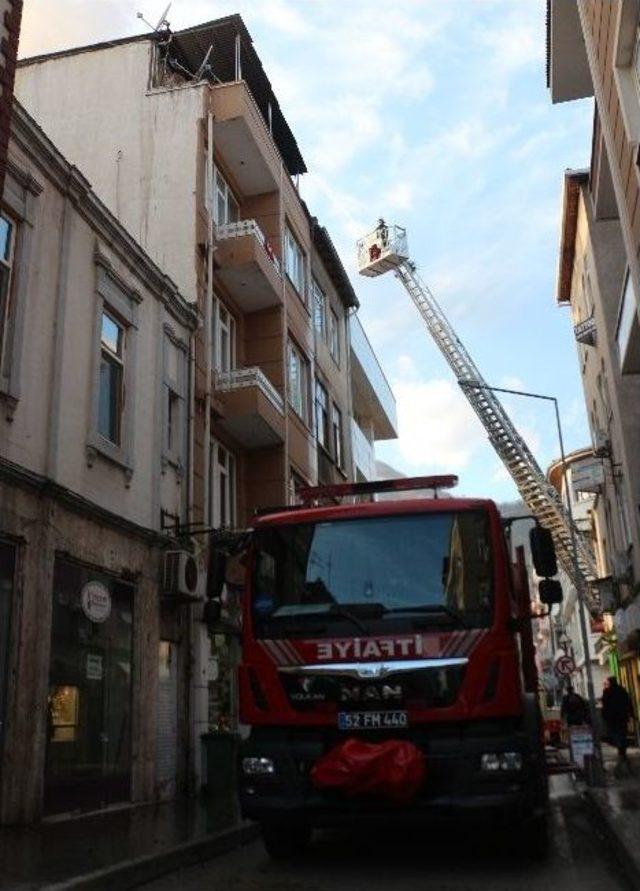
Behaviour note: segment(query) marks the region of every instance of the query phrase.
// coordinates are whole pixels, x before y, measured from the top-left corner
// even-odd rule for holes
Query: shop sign
[[[575,325],[574,328],[574,334],[577,341],[582,344],[586,345],[595,346],[596,342],[596,324],[594,316],[590,316],[590,317]]]
[[[88,653],[86,659],[86,678],[89,680],[102,680],[103,676],[103,659],[102,654]]]
[[[111,597],[108,588],[100,581],[92,580],[84,585],[81,592],[81,606],[84,613],[89,620],[95,623],[103,623],[108,619],[111,613]]]
[[[604,485],[604,468],[602,462],[595,462],[572,468],[571,475],[572,485],[575,492],[591,492],[596,493],[601,492]]]

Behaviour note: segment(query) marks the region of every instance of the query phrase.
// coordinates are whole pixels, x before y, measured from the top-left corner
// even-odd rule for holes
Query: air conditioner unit
[[[165,551],[164,558],[164,596],[176,597],[185,600],[202,600],[201,572],[195,557],[187,551],[183,550]]]
[[[607,457],[610,455],[611,447],[610,440],[607,433],[599,429],[595,429],[593,437],[593,452],[596,457]]]

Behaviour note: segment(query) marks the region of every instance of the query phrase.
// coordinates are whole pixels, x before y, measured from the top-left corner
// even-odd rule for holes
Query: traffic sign
[[[554,669],[557,675],[561,677],[567,677],[574,673],[576,667],[573,657],[565,653],[559,656],[555,663]]]

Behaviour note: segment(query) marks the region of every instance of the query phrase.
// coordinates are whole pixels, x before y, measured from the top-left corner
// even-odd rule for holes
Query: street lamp
[[[590,715],[593,734],[594,752],[599,770],[603,764],[592,668],[590,656],[590,649],[585,614],[584,580],[578,562],[576,533],[573,515],[570,492],[567,492],[567,501],[572,549],[572,556],[579,615],[582,644],[585,655],[585,663],[587,679],[587,689]],[[536,399],[554,403],[556,424],[565,485],[568,485],[566,457],[557,397],[524,391],[498,387],[478,383],[472,380],[458,379],[458,383],[463,390],[485,390]]]

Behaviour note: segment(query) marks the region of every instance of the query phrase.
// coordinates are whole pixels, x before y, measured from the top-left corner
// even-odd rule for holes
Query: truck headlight
[[[519,771],[522,767],[522,755],[518,752],[504,752],[500,753],[486,753],[481,756],[481,771],[486,772],[511,771]]]
[[[242,762],[242,770],[245,775],[254,776],[258,776],[271,775],[275,773],[275,767],[272,759],[264,757],[245,757]]]

